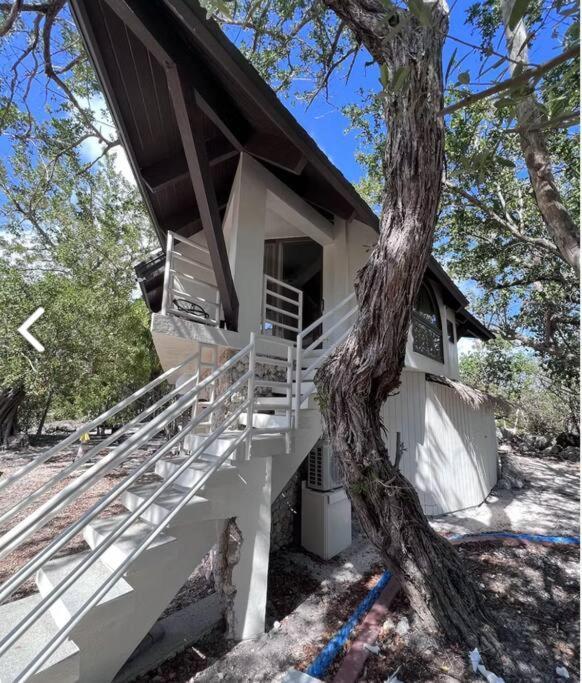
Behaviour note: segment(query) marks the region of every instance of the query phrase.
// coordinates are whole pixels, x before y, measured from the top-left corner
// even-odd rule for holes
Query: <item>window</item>
[[[455,323],[450,320],[447,320],[447,334],[449,342],[454,344],[456,340],[455,337],[456,339]]]
[[[412,319],[413,350],[419,353],[439,362],[444,362],[443,355],[443,345],[441,320],[438,306],[433,294],[427,285],[423,284],[420,290],[414,307]]]

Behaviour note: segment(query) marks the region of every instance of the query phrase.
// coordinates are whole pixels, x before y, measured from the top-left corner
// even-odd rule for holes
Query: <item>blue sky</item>
[[[307,110],[305,104],[289,96],[281,99],[335,165],[339,168],[350,181],[356,182],[361,178],[363,171],[353,158],[357,143],[355,132],[345,133],[349,122],[341,113],[342,107],[352,102],[355,94],[359,89],[376,91],[380,89],[379,72],[377,65],[365,66],[370,56],[362,52],[355,65],[347,85],[341,72],[333,79],[328,100],[321,94]],[[480,35],[471,25],[466,23],[466,13],[469,7],[474,4],[474,0],[459,0],[452,4],[449,35],[474,44],[480,44]],[[530,51],[531,62],[542,63],[562,51],[560,37],[563,31],[562,27],[557,38],[551,36],[553,27],[551,19],[535,40]],[[455,49],[457,61],[466,54],[459,71],[469,71],[475,80],[481,64],[479,53],[448,38],[444,46],[443,63],[445,70]],[[501,78],[507,77],[505,65],[496,71],[489,72],[484,78],[484,88],[489,85],[495,73]],[[493,48],[505,55],[505,46],[502,34],[498,31]],[[242,35],[240,31],[228,30],[227,34],[235,43]],[[306,88],[305,83],[297,82],[297,91]],[[494,64],[498,59],[494,56],[487,64]],[[471,90],[482,89],[472,85]],[[454,83],[456,79],[451,76],[449,80]]]
[[[376,91],[380,88],[377,65],[365,66],[369,56],[362,52],[352,71],[350,79],[347,84],[341,71],[332,79],[328,100],[321,94],[309,108],[291,96],[283,98],[285,104],[335,165],[353,182],[358,181],[364,172],[353,159],[357,144],[355,132],[346,133],[348,122],[341,112],[342,107],[352,102],[360,89]],[[450,35],[472,43],[480,43],[479,35],[466,22],[466,12],[474,0],[459,0],[453,4],[450,17]],[[543,62],[561,51],[561,41],[551,36],[551,20],[536,39],[530,53],[532,61]],[[475,80],[480,65],[479,54],[449,39],[445,43],[443,63],[445,69],[454,50],[457,49],[457,59],[466,54],[461,70],[469,70]],[[37,84],[33,86],[29,102],[31,110],[36,117],[43,117],[46,98],[42,80],[37,78]],[[15,53],[5,45],[0,47],[0,70],[5,74],[13,61]],[[84,155],[88,161],[101,151],[95,141],[89,141],[84,148]],[[28,36],[22,32],[12,45],[12,49],[21,49]],[[8,140],[0,138],[0,154],[7,154],[11,145]],[[494,42],[494,47],[504,54],[503,39],[500,33]],[[240,31],[228,30],[228,36],[234,40],[243,36]],[[298,92],[310,85],[299,81],[295,84]],[[495,72],[489,72],[486,77],[489,82]],[[502,67],[498,74],[504,76]],[[121,161],[120,166],[127,170]],[[489,63],[495,62],[495,57]]]

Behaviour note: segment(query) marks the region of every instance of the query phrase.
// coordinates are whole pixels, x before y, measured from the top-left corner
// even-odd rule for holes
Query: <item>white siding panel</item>
[[[401,470],[417,489],[424,511],[431,516],[480,504],[495,484],[497,476],[497,449],[494,417],[488,409],[473,409],[462,401],[454,390],[434,382],[426,382],[424,372],[403,371],[400,391],[388,399],[384,407],[383,416],[388,432],[386,437],[390,455],[393,460],[396,446],[396,433],[400,432],[406,450],[401,461]]]

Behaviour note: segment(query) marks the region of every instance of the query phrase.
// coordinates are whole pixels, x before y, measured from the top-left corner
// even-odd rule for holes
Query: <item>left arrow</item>
[[[44,346],[27,330],[45,313],[44,308],[40,307],[16,330],[39,352],[41,353],[45,350]]]

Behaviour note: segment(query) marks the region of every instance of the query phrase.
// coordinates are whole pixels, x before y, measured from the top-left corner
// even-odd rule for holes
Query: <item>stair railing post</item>
[[[295,387],[295,413],[294,428],[298,430],[299,424],[299,415],[301,403],[301,385],[302,365],[302,361],[303,347],[302,349],[303,338],[300,333],[297,338],[296,364]]]
[[[168,315],[169,306],[171,298],[172,282],[173,255],[174,247],[174,234],[169,230],[167,234],[166,251],[166,257],[164,275],[163,292],[161,313],[164,315]]]
[[[293,393],[292,389],[293,385],[293,350],[291,346],[287,346],[287,366],[286,379],[287,387],[286,392],[288,401],[286,413],[286,417],[289,430],[285,435],[286,452],[288,455],[291,451],[291,430],[293,426]]]
[[[263,286],[261,308],[261,319],[259,332],[262,334],[266,334],[266,312],[267,294],[268,280],[265,274],[263,277]]]
[[[297,310],[298,319],[297,323],[298,327],[298,333],[302,332],[303,318],[303,291],[298,292],[298,312]]]
[[[201,355],[201,351],[198,361],[198,367],[194,373],[195,381],[190,391],[195,391],[197,386],[200,381],[200,371]],[[198,402],[199,398],[197,393],[194,402],[191,407],[191,421],[194,421],[197,415],[198,409]]]
[[[248,403],[247,414],[247,441],[246,456],[250,460],[252,445],[253,424],[254,408],[255,378],[256,354],[256,344],[255,333],[251,331],[250,336],[249,365],[249,374],[247,394]]]

